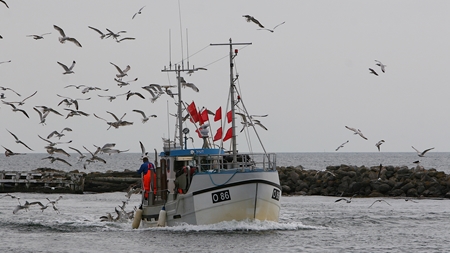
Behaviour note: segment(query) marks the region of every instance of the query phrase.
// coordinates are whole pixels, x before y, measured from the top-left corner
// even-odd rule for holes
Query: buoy
[[[139,228],[141,222],[142,214],[143,210],[140,208],[135,211],[135,213],[134,218],[132,224],[132,228],[135,229]]]
[[[165,227],[166,219],[166,214],[165,207],[164,205],[160,211],[157,224],[158,227]]]

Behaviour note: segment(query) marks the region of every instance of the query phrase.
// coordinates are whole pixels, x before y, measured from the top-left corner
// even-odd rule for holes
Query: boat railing
[[[247,169],[251,170],[262,169],[266,171],[271,170],[276,170],[276,153],[254,153],[250,154],[240,153],[236,155],[236,160],[237,161],[233,162],[233,155],[231,154],[212,155],[206,156],[201,156],[198,162],[199,171],[223,170],[234,169],[240,169],[244,170]]]

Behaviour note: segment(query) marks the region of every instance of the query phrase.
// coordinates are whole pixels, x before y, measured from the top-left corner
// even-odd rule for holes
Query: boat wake
[[[177,226],[169,227],[160,227],[144,229],[142,230],[161,230],[177,232],[190,232],[213,231],[218,231],[222,232],[231,231],[282,231],[303,230],[307,230],[326,229],[323,227],[305,225],[300,222],[296,222],[282,223],[270,221],[248,220],[242,221],[226,221],[214,224],[204,225],[197,225],[181,224]]]

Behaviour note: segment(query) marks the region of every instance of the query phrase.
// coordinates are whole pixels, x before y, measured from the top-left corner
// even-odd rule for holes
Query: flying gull
[[[12,111],[15,112],[19,111],[23,113],[28,119],[29,117],[26,111],[22,109],[16,108],[17,107],[13,104],[8,102],[2,101],[3,103],[11,106],[12,107]]]
[[[74,99],[57,94],[58,97],[65,98],[63,100],[58,103],[58,106],[64,103],[69,107],[73,104],[75,105],[75,109],[78,110],[79,108],[78,100],[89,100],[92,98],[78,98]]]
[[[363,139],[368,140],[362,133],[361,130],[353,128],[346,126],[345,126],[346,128],[354,132],[354,134],[357,134],[363,138]]]
[[[10,63],[12,61],[10,60],[6,61],[1,61],[0,64],[6,63]]]
[[[247,22],[252,22],[256,24],[261,28],[265,28],[259,21],[252,16],[248,15],[243,15],[244,19],[245,17]]]
[[[142,14],[142,10],[143,10],[145,6],[144,6],[140,8],[139,11],[135,13],[132,17],[133,20],[137,14]]]
[[[7,148],[3,146],[2,146],[5,150],[5,156],[7,157],[15,155],[26,155],[23,153],[16,153]]]
[[[371,68],[369,68],[370,73],[375,75],[378,76],[377,72],[375,71]]]
[[[116,74],[117,79],[118,78],[121,78],[127,75],[127,73],[131,68],[128,64],[125,69],[122,69],[115,64],[111,62],[109,63],[112,64],[116,68],[119,73],[120,74]]]
[[[43,158],[40,160],[49,159],[51,163],[54,163],[55,161],[59,161],[64,163],[70,166],[73,166],[65,160],[61,158],[50,156]]]
[[[43,33],[45,34],[37,35],[32,34],[34,35],[27,35],[27,37],[34,37],[32,38],[36,40],[43,39],[45,38],[42,36],[47,35],[52,33]]]
[[[2,2],[8,9],[9,7],[5,1],[4,0],[0,0],[0,2]]]
[[[423,151],[422,152],[418,150],[412,146],[412,147],[417,153],[419,157],[424,157],[425,153],[433,149],[434,149],[434,147],[432,148],[427,149]]]
[[[375,65],[380,66],[381,69],[384,74],[385,72],[385,68],[387,65],[382,64],[380,61],[376,60],[374,61],[378,63]]]
[[[141,151],[141,159],[140,157],[141,161],[144,157],[148,157],[148,152],[146,152],[146,150],[142,142],[140,141],[139,140]]]
[[[80,156],[78,158],[78,162],[80,162],[85,158],[87,157],[82,153],[82,152],[75,148],[71,147],[68,147],[71,149],[77,152]]]
[[[75,59],[72,63],[73,64],[69,67],[68,67],[64,64],[60,62],[57,62],[58,64],[64,68],[65,72],[62,73],[65,74],[70,74],[75,72],[72,70],[74,67],[76,63]]]
[[[145,98],[141,93],[137,92],[133,92],[129,91],[127,94],[126,100],[129,100],[130,97],[134,95],[135,95],[143,99],[145,99]]]
[[[87,27],[95,31],[100,34],[100,38],[103,39],[105,38],[106,34],[103,33],[103,32],[96,28],[89,26]]]
[[[378,151],[380,151],[380,147],[385,141],[384,140],[380,140],[380,141],[375,144],[375,145],[378,149]]]
[[[335,151],[337,151],[341,148],[343,148],[345,144],[349,142],[348,139],[347,141],[343,143],[339,146],[337,147]]]
[[[19,205],[15,207],[14,211],[13,209],[13,214],[16,214],[19,210],[26,209],[24,210],[28,211],[30,206],[33,205],[37,204],[41,206],[41,207],[45,207],[44,206],[41,202],[33,202],[29,203],[27,200],[24,205],[21,205],[20,201],[18,198],[19,202]]]
[[[30,150],[33,151],[30,147],[28,147],[25,143],[18,139],[18,137],[14,134],[8,130],[7,130],[15,139],[16,141],[14,142],[21,144]]]
[[[109,98],[107,99],[111,102],[117,98],[118,96],[127,95],[128,93],[129,92],[113,96],[108,96],[100,95],[98,94],[99,97],[104,97]]]
[[[10,102],[8,103],[14,104],[18,104],[19,106],[24,105],[26,100],[34,96],[37,92],[36,90],[34,93],[29,96],[25,98],[21,101],[17,102]]]
[[[82,111],[69,109],[70,108],[63,108],[66,110],[70,111],[66,117],[65,119],[70,118],[68,117],[79,116],[89,116],[89,114]]]
[[[369,208],[377,202],[384,202],[389,205],[390,205],[387,201],[380,199],[379,200],[375,200],[369,207]]]
[[[40,136],[39,134],[38,136],[39,138],[47,142],[48,142],[48,144],[45,148],[53,147],[57,145],[58,144],[67,144],[72,142],[72,140],[71,140],[67,142],[53,142]],[[49,154],[52,154],[56,152],[54,152],[49,152]],[[62,153],[64,154],[64,152],[59,152]]]
[[[279,26],[284,24],[286,22],[283,22],[277,25],[271,29],[266,28],[256,29],[259,30],[265,30],[269,31],[273,33],[275,29]]]
[[[138,80],[138,78],[136,78],[132,80],[128,81],[124,81],[120,79],[114,78],[115,81],[118,82],[118,85],[120,88],[124,86],[130,85],[130,82],[133,82]]]
[[[47,139],[49,139],[54,136],[58,137],[58,139],[59,139],[64,136],[63,131],[72,131],[72,129],[67,127],[64,128],[60,131],[62,132],[59,132],[55,130],[48,135]]]
[[[131,111],[139,113],[143,116],[142,123],[146,123],[151,117],[157,117],[157,115],[150,115],[147,117],[145,113],[146,112],[144,112],[140,110],[133,110]]]
[[[13,92],[18,96],[22,96],[21,95],[12,89],[7,87],[0,86],[0,90],[6,91],[9,90]]]
[[[55,25],[53,27],[60,33],[61,37],[59,37],[60,44],[61,43],[65,43],[66,40],[72,42],[79,47],[83,47],[82,46],[75,38],[69,37],[66,36],[64,30],[59,27]]]
[[[336,200],[335,202],[344,201],[346,201],[346,203],[351,203],[352,198],[358,194],[354,194],[354,195],[349,198],[350,199],[345,198],[341,198]]]

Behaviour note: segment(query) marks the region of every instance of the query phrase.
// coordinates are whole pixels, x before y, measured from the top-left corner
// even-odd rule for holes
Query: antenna
[[[184,61],[183,44],[182,28],[181,13],[181,9],[180,0],[178,0],[179,14],[180,31],[181,48],[182,62],[181,61],[182,67],[183,69],[184,67]]]
[[[171,57],[171,31],[169,28],[169,68],[170,70],[172,66]]]
[[[187,67],[189,70],[189,53],[188,38],[188,30],[186,27],[186,40],[187,54]]]

